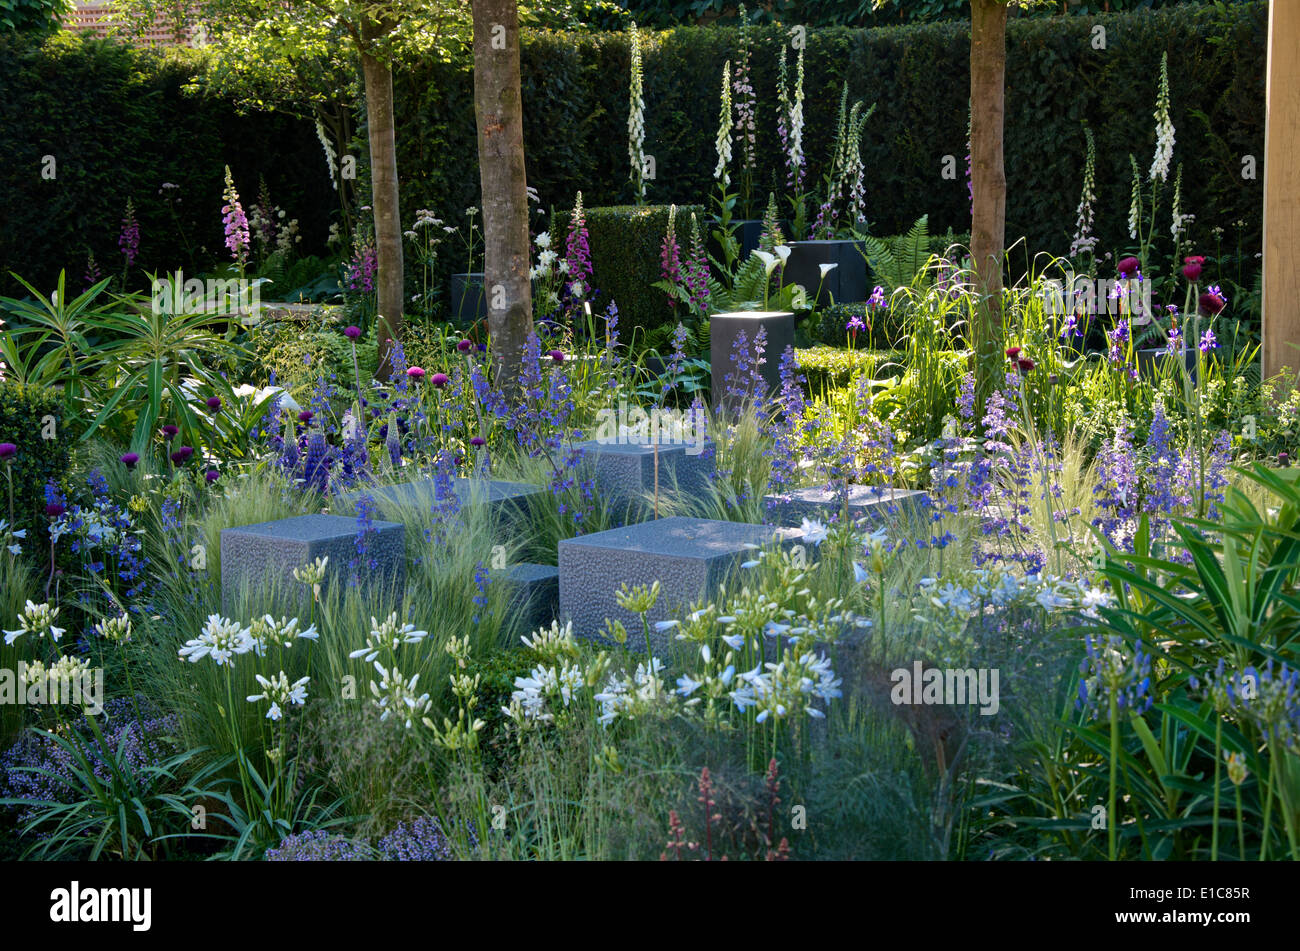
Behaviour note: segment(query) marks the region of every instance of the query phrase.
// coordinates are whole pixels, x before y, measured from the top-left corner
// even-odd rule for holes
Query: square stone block
[[[709,320],[713,400],[715,405],[721,405],[727,393],[726,377],[734,372],[734,345],[739,334],[744,332],[747,342],[746,350],[752,357],[754,341],[761,327],[765,332],[765,343],[762,355],[765,361],[760,368],[760,373],[770,394],[780,388],[779,368],[781,359],[786,349],[794,345],[794,315],[790,312],[751,311],[716,314]]]
[[[680,517],[672,517],[564,540],[559,543],[559,579],[560,619],[572,621],[575,635],[600,640],[606,618],[621,620],[629,632],[628,648],[633,651],[644,650],[639,616],[618,607],[615,596],[623,582],[630,586],[660,582],[661,595],[648,616],[650,623],[668,619],[723,583],[739,564],[754,557],[754,550],[748,546],[762,546],[776,539],[785,546],[799,542],[798,532],[751,524]],[[653,648],[662,654],[674,639],[672,631],[658,633],[650,628]]]
[[[325,584],[349,579],[349,564],[356,555],[358,527],[355,518],[314,514],[226,529],[221,532],[221,574],[223,611],[230,613],[236,609],[239,592],[245,586],[254,590],[261,584],[269,586],[273,583],[282,591],[293,592],[302,587],[293,577],[293,570],[328,556]],[[358,572],[363,581],[400,591],[405,579],[404,525],[376,520],[367,543],[366,558],[378,561],[378,568],[361,567]]]
[[[929,496],[924,491],[851,485],[848,489],[848,513],[855,523],[860,521],[877,522],[891,515],[905,517],[919,511],[929,504]],[[839,493],[828,491],[824,485],[765,496],[769,511],[777,524],[796,525],[806,518],[828,523],[833,518],[838,518],[842,511],[842,500]]]
[[[493,519],[510,531],[514,530],[516,518],[531,497],[544,492],[542,488],[533,484],[498,480],[455,478],[451,488],[462,508],[482,504],[489,506]],[[430,479],[361,489],[337,495],[334,501],[340,511],[355,513],[360,496],[368,494],[373,497],[378,505],[398,509],[410,509],[424,514],[432,511],[434,505],[443,500],[437,494],[436,483]]]
[[[583,464],[591,467],[598,496],[617,506],[640,500],[655,491],[655,449],[653,445],[589,441],[580,444],[583,450]],[[695,444],[661,443],[658,448],[658,484],[661,497],[672,491],[675,485],[681,493],[695,494],[703,491],[714,469],[712,446],[706,442],[697,453]]]
[[[791,255],[786,264],[782,278],[785,283],[801,284],[805,289],[811,301],[816,294],[815,306],[827,306],[832,299],[839,304],[867,300],[866,260],[861,251],[862,243],[849,239],[790,241]],[[821,276],[822,264],[835,264],[823,280]]]
[[[532,563],[520,562],[494,572],[492,582],[506,585],[510,591],[508,624],[518,636],[528,635],[541,627],[548,627],[559,615],[559,575],[557,567]]]

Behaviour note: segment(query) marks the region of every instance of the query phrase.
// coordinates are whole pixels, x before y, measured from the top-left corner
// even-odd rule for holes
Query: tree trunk
[[[404,270],[396,155],[392,73],[390,65],[375,55],[374,41],[387,33],[388,29],[384,24],[369,23],[363,26],[361,57],[365,88],[377,262],[377,332],[379,356],[376,378],[384,380],[390,377],[393,340],[399,336],[403,324]]]
[[[1006,184],[1003,145],[1007,8],[1005,0],[971,0],[971,154],[973,199],[971,253],[980,300],[974,332],[978,389],[982,400],[1001,369],[1001,323],[1002,265],[1005,241]]]
[[[474,92],[482,199],[485,265],[484,285],[488,309],[488,322],[497,383],[508,389],[513,387],[520,371],[525,342],[533,330],[529,254],[528,208],[524,151],[517,0],[473,0]]]

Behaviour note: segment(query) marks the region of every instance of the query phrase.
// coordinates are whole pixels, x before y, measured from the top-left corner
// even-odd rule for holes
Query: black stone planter
[[[837,303],[866,301],[868,295],[866,273],[866,261],[860,250],[861,242],[836,239],[788,242],[791,252],[782,276],[783,284],[801,284],[808,294],[810,302],[817,306],[827,306],[832,299]],[[821,264],[837,264],[822,280]],[[813,294],[818,294],[817,299],[812,301]]]
[[[769,394],[780,388],[779,365],[785,350],[794,345],[794,317],[789,311],[754,311],[712,315],[710,322],[712,389],[712,399],[715,406],[728,406],[726,377],[734,371],[733,351],[736,338],[743,330],[749,345],[747,349],[752,355],[752,345],[760,327],[765,330],[764,362],[759,370]]]
[[[1135,354],[1138,371],[1142,374],[1154,375],[1164,369],[1167,365],[1174,369],[1176,357],[1168,352],[1167,348],[1144,348],[1137,350]],[[1197,369],[1197,359],[1198,351],[1194,348],[1188,346],[1182,353],[1187,368],[1190,373],[1192,382],[1196,383]]]
[[[450,307],[452,320],[466,324],[483,319],[487,316],[487,304],[484,286],[484,272],[471,272],[469,273],[453,273],[450,278]]]

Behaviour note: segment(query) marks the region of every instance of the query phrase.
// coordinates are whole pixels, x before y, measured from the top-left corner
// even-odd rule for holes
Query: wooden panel
[[[1270,6],[1265,159],[1264,163],[1263,316],[1263,370],[1267,377],[1285,366],[1300,370],[1300,159],[1300,35],[1300,0],[1273,0]]]

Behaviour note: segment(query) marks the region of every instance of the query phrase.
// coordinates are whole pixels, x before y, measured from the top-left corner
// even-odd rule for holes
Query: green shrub
[[[260,369],[269,372],[274,371],[277,383],[292,392],[311,387],[321,378],[332,380],[339,388],[355,388],[355,376],[351,341],[343,335],[342,328],[328,325],[304,326],[297,322],[286,321],[266,324],[258,328],[249,343]],[[373,337],[357,341],[356,351],[359,370],[363,380],[368,380],[374,373],[377,363],[377,342]]]
[[[631,328],[639,327],[648,332],[671,321],[673,313],[668,296],[652,285],[661,278],[661,245],[666,232],[669,214],[669,206],[612,206],[585,209],[595,287],[601,291],[603,300],[612,299],[618,305],[621,339],[631,343]],[[689,250],[691,213],[696,213],[703,236],[707,228],[705,209],[701,205],[678,206],[676,221],[679,245]],[[567,236],[570,214],[556,215],[559,235]]]
[[[0,381],[0,442],[10,442],[18,447],[12,462],[14,522],[20,528],[44,523],[44,486],[48,480],[60,481],[70,467],[70,448],[78,437],[65,429],[61,402],[55,390]],[[0,484],[0,517],[8,519],[8,484]],[[49,416],[54,422],[43,422]],[[42,438],[52,433],[54,438]]]
[[[850,350],[824,346],[796,350],[795,355],[798,368],[805,375],[810,392],[815,395],[828,390],[848,386],[859,375],[863,373],[874,376],[885,363],[898,359],[899,354],[893,351],[881,350]]]
[[[810,318],[806,330],[810,341],[834,347],[845,347],[849,337],[846,325],[855,314],[867,325],[868,310],[865,302],[850,302],[831,305],[819,311]],[[854,341],[855,346],[868,350],[881,347],[894,348],[900,346],[906,335],[906,330],[903,307],[899,306],[881,310],[875,310],[871,312],[870,331],[860,329]]]

